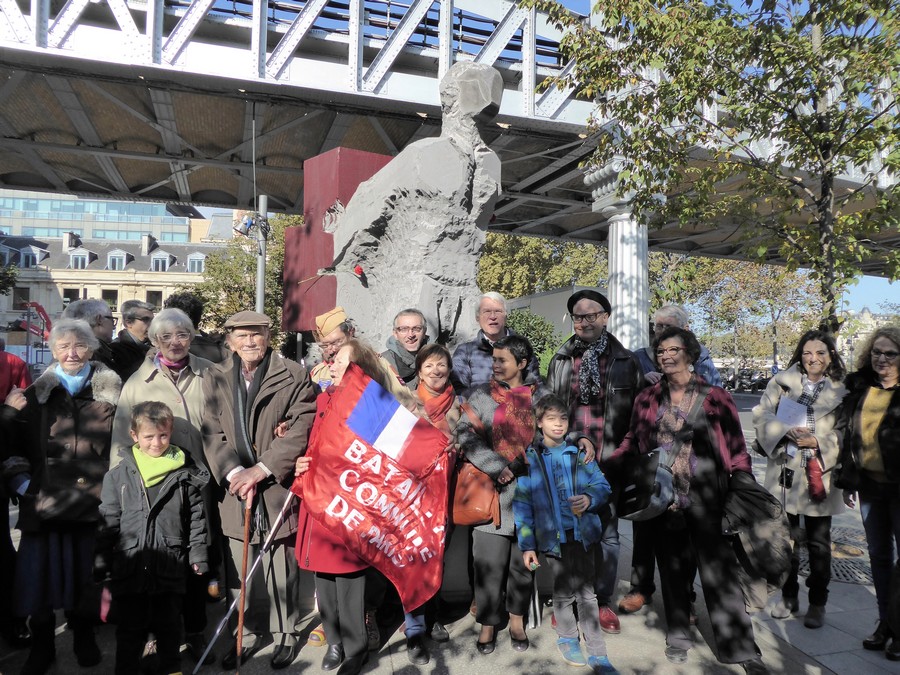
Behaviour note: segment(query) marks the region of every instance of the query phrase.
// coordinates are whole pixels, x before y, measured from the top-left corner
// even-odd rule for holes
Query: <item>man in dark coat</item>
[[[254,558],[289,497],[296,458],[304,453],[314,419],[316,391],[306,370],[296,363],[279,357],[269,346],[269,318],[252,310],[234,314],[224,323],[233,357],[207,370],[204,378],[205,416],[203,426],[204,450],[213,478],[228,491],[220,505],[223,534],[227,537],[226,578],[229,591],[239,590],[245,501],[252,502],[251,554]],[[312,596],[300,597],[300,574],[294,554],[298,506],[290,501],[287,513],[261,568],[249,580],[242,661],[261,648],[264,634],[272,632],[276,647],[272,659],[272,668],[286,668],[294,659],[300,647],[294,627],[302,612],[297,602],[312,603]],[[236,666],[236,650],[232,647],[221,664],[228,670]]]
[[[405,385],[414,390],[418,385],[418,376],[415,366],[415,361],[417,353],[429,340],[426,321],[423,313],[417,309],[410,308],[400,311],[395,317],[393,323],[392,337],[388,338],[387,343],[388,349],[381,354]]]
[[[567,307],[573,321],[575,334],[561,346],[548,367],[547,387],[568,403],[570,430],[587,436],[597,447],[597,462],[610,456],[628,432],[634,399],[642,386],[643,375],[636,357],[606,330],[611,308],[608,299],[598,291],[587,289],[576,292],[568,299]],[[608,633],[620,633],[620,623],[611,606],[615,589],[620,548],[615,503],[618,491],[615,476],[607,475],[614,494],[600,515],[604,527],[600,546],[595,550],[595,586],[600,613],[601,628]]]
[[[147,335],[149,326],[154,316],[154,308],[151,304],[137,300],[130,300],[123,303],[120,308],[124,325],[124,329],[120,331],[110,347],[114,354],[119,369],[118,373],[124,384],[141,365],[151,345]]]

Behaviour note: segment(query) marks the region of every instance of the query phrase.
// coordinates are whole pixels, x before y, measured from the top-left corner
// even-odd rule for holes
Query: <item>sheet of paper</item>
[[[799,427],[807,427],[807,407],[798,403],[782,395],[776,414],[776,418],[781,421],[790,428]],[[799,446],[789,441],[786,446],[786,454],[791,457],[795,456]]]

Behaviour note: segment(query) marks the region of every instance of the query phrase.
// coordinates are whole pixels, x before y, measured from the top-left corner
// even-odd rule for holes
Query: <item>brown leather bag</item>
[[[456,525],[482,525],[493,522],[498,528],[500,524],[499,497],[492,479],[485,473],[464,459],[457,464],[452,483],[452,522]],[[485,427],[475,412],[468,403],[462,403],[461,408],[469,418],[475,432],[486,439]]]

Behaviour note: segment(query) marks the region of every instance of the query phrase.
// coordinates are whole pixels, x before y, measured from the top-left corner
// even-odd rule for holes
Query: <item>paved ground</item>
[[[900,664],[887,661],[881,653],[864,651],[860,641],[873,630],[876,618],[874,591],[871,585],[836,582],[832,582],[825,627],[816,631],[803,628],[802,617],[778,622],[762,612],[754,617],[756,637],[765,661],[774,673],[806,674],[835,673],[846,675],[900,673]],[[533,675],[576,672],[562,663],[556,652],[555,635],[548,622],[528,633],[533,646],[525,653],[513,652],[506,631],[500,633],[496,652],[485,657],[475,652],[476,628],[473,618],[462,610],[463,616],[449,625],[452,641],[442,645],[432,644],[432,662],[424,667],[413,666],[406,659],[404,637],[387,627],[383,635],[384,646],[377,652],[363,672],[372,675],[412,675],[420,673],[463,675],[483,675],[505,671]],[[682,673],[724,673],[743,672],[739,667],[726,667],[718,664],[706,642],[711,638],[708,618],[701,600],[696,603],[701,616],[695,633],[696,647],[690,651],[688,664],[674,667],[665,660],[661,596],[656,594],[653,606],[636,615],[621,617],[622,634],[606,637],[611,660],[624,673],[671,675]],[[51,672],[58,674],[85,672],[76,665],[71,652],[71,633],[61,628],[57,640],[58,663]],[[319,666],[324,649],[306,646],[297,660],[285,673],[322,672]],[[111,626],[99,629],[99,639],[104,655],[104,663],[90,671],[99,675],[112,674],[114,643]],[[631,555],[631,532],[629,523],[623,523],[619,590],[626,592]],[[25,658],[25,652],[11,652],[0,644],[0,673],[7,675],[18,673]],[[834,527],[858,539],[862,533],[858,513],[849,511],[835,518]],[[269,671],[270,645],[241,669],[247,675]],[[745,431],[749,431],[749,409],[756,397],[737,396]],[[217,665],[200,669],[205,674],[221,672],[221,668]],[[859,554],[849,545],[841,554],[852,557]],[[807,603],[803,588],[801,594],[801,612],[806,610]],[[185,673],[194,666],[185,658]],[[755,468],[762,469],[762,460],[757,460]],[[214,611],[220,614],[222,609],[217,605]]]

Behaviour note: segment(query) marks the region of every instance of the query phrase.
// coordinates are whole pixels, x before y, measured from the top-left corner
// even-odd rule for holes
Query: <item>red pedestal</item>
[[[284,298],[282,329],[289,332],[309,331],[315,328],[315,317],[336,307],[336,279],[332,276],[318,276],[318,270],[329,267],[334,257],[333,236],[323,230],[324,214],[339,200],[346,207],[360,183],[370,178],[388,163],[393,157],[344,148],[337,148],[304,161],[304,226],[288,228],[285,233]],[[353,316],[353,308],[347,307],[348,316]]]

